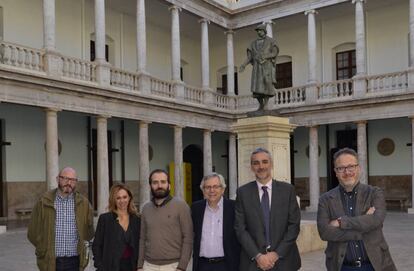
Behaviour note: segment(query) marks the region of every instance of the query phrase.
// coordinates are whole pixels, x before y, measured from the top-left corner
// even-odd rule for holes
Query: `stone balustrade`
[[[351,79],[346,79],[344,80],[339,80],[331,82],[322,83],[318,85],[318,99],[322,101],[324,100],[337,99],[341,99],[347,97],[352,97],[353,93],[353,80]]]
[[[300,86],[298,87],[294,87],[279,89],[276,90],[276,94],[274,100],[274,104],[276,107],[280,107],[286,105],[300,105],[304,104],[306,96],[305,95],[306,86]]]
[[[408,85],[408,71],[403,71],[399,72],[377,75],[367,76],[366,81],[367,79],[367,93],[379,93],[388,92],[396,90],[403,90],[407,89]]]
[[[1,64],[29,70],[34,71],[44,71],[44,63],[43,59],[44,55],[44,50],[35,49],[11,43],[1,42],[0,45],[0,60]]]
[[[110,67],[110,85],[115,91],[118,89],[135,91],[139,95],[148,95],[171,99],[178,103],[183,102],[200,107],[206,107],[212,110],[222,111],[230,113],[242,113],[257,110],[259,104],[251,95],[235,96],[221,94],[208,90],[183,84],[183,93],[176,94],[177,89],[171,81],[163,80],[147,75]],[[269,100],[269,109],[296,107],[321,103],[325,103],[364,98],[378,95],[383,96],[414,91],[410,83],[408,70],[391,73],[367,76],[361,79],[367,83],[362,92],[362,96],[355,96],[356,81],[362,78],[340,80],[313,85],[317,95],[313,97],[306,96],[308,86],[300,86],[281,89],[277,89],[275,97]],[[0,42],[0,66],[9,69],[14,69],[19,72],[31,73],[46,76],[45,60],[46,54],[44,50],[31,48],[7,42]],[[97,84],[96,75],[97,66],[94,62],[65,56],[59,55],[58,75],[64,80],[75,80],[79,83],[90,83]],[[140,89],[139,80],[143,77],[149,78],[149,92],[144,92]],[[309,92],[312,96],[314,92]]]
[[[194,88],[196,87],[185,86],[184,90],[185,92],[185,100],[194,103],[200,104],[204,104],[204,92],[202,89]]]
[[[96,82],[96,65],[92,62],[80,59],[69,57],[63,56],[61,57],[62,65],[62,76],[67,78],[90,82]]]
[[[128,72],[124,70],[114,68],[110,68],[110,82],[111,86],[118,87],[123,89],[134,90],[138,90],[138,74],[134,73]]]

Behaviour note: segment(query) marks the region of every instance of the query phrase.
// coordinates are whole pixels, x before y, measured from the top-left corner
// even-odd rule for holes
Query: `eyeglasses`
[[[68,182],[76,182],[79,180],[76,178],[72,178],[64,176],[58,175],[60,176],[58,176],[61,181]]]
[[[345,173],[343,172],[347,171],[352,173],[355,172],[355,171],[358,166],[358,164],[354,164],[356,165],[351,165],[344,167],[336,167],[335,170],[337,173]]]
[[[206,190],[217,190],[223,187],[221,186],[223,185],[215,185],[211,186],[203,186],[203,189]]]

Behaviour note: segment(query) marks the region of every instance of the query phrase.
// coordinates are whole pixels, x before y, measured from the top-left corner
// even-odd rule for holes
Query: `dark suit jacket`
[[[339,188],[339,186],[327,192],[321,196],[319,200],[317,222],[318,230],[322,240],[328,241],[328,245],[325,251],[326,257],[326,266],[328,271],[336,271],[340,270],[347,250],[347,241],[354,240],[363,240],[368,256],[373,266],[376,271],[397,271],[389,252],[388,247],[383,235],[382,228],[386,213],[385,202],[383,193],[380,188],[360,183],[357,188],[357,197],[354,217],[347,217],[344,210]],[[341,227],[337,228],[329,225],[330,221],[338,218],[341,217]],[[375,209],[374,215],[366,215],[367,210],[374,205]]]
[[[92,247],[94,258],[94,264],[98,271],[108,271],[119,270],[119,264],[124,248],[124,244],[122,234],[122,229],[119,229],[119,225],[116,214],[111,212],[100,215],[99,218]],[[137,263],[139,246],[140,228],[140,218],[135,215],[130,215],[129,227],[131,231],[131,241],[128,245],[133,249],[131,260],[134,271],[137,267]]]
[[[223,246],[225,257],[226,266],[228,271],[234,271],[238,270],[240,253],[240,246],[237,240],[234,230],[234,202],[235,201],[223,198]],[[202,200],[193,203],[191,207],[192,216],[194,232],[193,253],[193,271],[198,271],[198,259],[200,250],[200,246],[202,231],[203,222],[206,205],[206,200]]]
[[[300,229],[300,210],[296,198],[294,187],[290,184],[273,180],[272,185],[271,211],[270,220],[270,233],[271,241],[270,250],[276,252],[280,258],[272,270],[283,271],[291,271],[298,270],[302,264],[296,242]],[[252,181],[238,189],[237,194],[236,205],[235,230],[242,249],[240,260],[240,271],[254,271],[259,270],[254,259],[258,253],[265,253],[266,249],[266,242],[264,220],[260,202],[258,189],[256,181]]]

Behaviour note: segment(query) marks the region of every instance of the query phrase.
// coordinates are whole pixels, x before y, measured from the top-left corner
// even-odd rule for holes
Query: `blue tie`
[[[263,194],[261,200],[261,208],[263,212],[264,221],[265,227],[266,239],[267,245],[270,245],[270,214],[269,197],[267,189],[269,187],[265,186],[262,186]]]

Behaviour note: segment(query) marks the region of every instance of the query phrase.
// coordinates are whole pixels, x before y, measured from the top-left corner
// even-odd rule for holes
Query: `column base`
[[[366,75],[364,74],[358,74],[353,77],[353,97],[358,98],[362,98],[366,96],[367,90],[367,86]]]
[[[305,209],[306,212],[317,212],[317,208],[318,210],[317,206],[307,206]]]
[[[317,82],[308,82],[307,86],[306,84],[305,95],[305,104],[314,104],[317,102],[319,94],[318,96],[318,93]]]
[[[151,82],[149,74],[145,72],[139,72],[137,85],[138,89],[139,92],[143,94],[150,95],[151,93]]]
[[[101,62],[103,63],[98,62],[96,68],[96,79],[97,81],[100,86],[110,86],[110,64],[106,62]]]
[[[180,81],[174,81],[172,86],[173,86],[174,91],[176,99],[179,101],[184,101],[185,99],[185,86],[184,82]]]
[[[45,55],[44,56],[44,61],[45,69],[46,73],[50,76],[59,77],[63,75],[63,62],[60,54],[54,51],[46,51]]]
[[[414,214],[414,208],[408,208],[407,211],[408,214]]]

